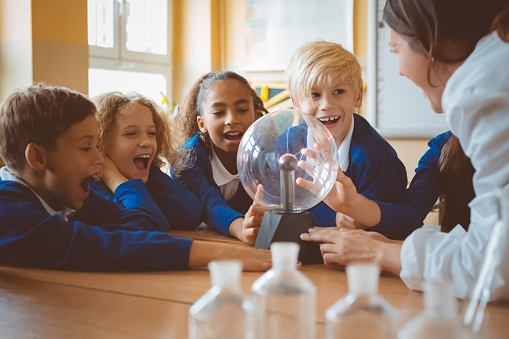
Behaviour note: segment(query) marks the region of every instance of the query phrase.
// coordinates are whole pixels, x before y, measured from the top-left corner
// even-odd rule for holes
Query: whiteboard
[[[424,98],[423,91],[405,77],[399,74],[396,55],[389,50],[389,28],[383,21],[383,10],[386,0],[368,0],[368,68],[367,91],[368,99],[367,114],[368,120],[379,132],[383,137],[434,137],[448,129],[444,114],[438,114],[433,111],[428,100]]]
[[[291,56],[304,43],[318,39],[340,43],[346,49],[353,52],[353,0],[247,0],[247,62],[244,71],[284,71]]]

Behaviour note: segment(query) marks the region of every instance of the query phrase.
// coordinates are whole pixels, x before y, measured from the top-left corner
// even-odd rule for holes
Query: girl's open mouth
[[[236,131],[232,132],[226,132],[224,135],[225,139],[230,140],[238,140],[242,138],[243,133],[239,132],[240,131]]]
[[[136,168],[144,170],[145,169],[147,169],[151,156],[149,155],[141,155],[139,156],[134,158],[133,161],[136,167]]]

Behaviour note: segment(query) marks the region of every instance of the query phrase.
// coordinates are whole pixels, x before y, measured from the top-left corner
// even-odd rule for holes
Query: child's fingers
[[[323,160],[322,157],[318,151],[313,150],[305,148],[304,147],[301,151],[302,154],[312,159],[314,163],[318,166],[323,164]]]
[[[310,181],[302,178],[298,178],[296,181],[297,185],[298,185],[308,190],[313,193],[313,194],[318,195],[319,191],[318,193],[317,190],[314,184]]]
[[[303,169],[314,179],[315,179],[314,175],[315,167],[309,163],[305,161],[302,160],[298,162],[298,166]]]
[[[255,196],[255,202],[259,201],[263,201],[263,185],[261,184],[259,184],[256,191]]]

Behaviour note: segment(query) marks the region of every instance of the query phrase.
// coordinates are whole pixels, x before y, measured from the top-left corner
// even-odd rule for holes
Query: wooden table
[[[207,269],[183,271],[159,272],[73,272],[0,266],[0,338],[187,338],[187,319],[189,307],[210,288],[209,273]],[[325,338],[325,310],[347,293],[347,283],[344,268],[321,265],[305,265],[302,270],[317,286],[317,339]],[[410,291],[398,277],[390,274],[381,274],[379,292],[389,303],[400,311],[400,324],[404,323],[423,310],[422,293]],[[506,338],[509,328],[509,304],[488,306],[481,334],[485,338]],[[209,241],[239,242],[208,230],[191,232],[177,231],[172,234]],[[241,283],[244,290],[249,294],[252,283],[264,273],[243,272]]]

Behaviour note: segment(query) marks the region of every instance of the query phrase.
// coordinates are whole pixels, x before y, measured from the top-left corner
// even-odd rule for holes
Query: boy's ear
[[[363,92],[363,87],[361,87],[358,91],[354,106],[358,108],[360,108],[362,104]]]
[[[46,165],[45,152],[44,148],[34,143],[27,144],[25,151],[25,157],[29,166],[35,170],[38,171],[45,169]]]
[[[300,110],[300,108],[293,96],[290,96],[292,103],[292,104],[295,109]]]
[[[202,116],[198,115],[197,118],[197,122],[199,129],[202,133],[206,133],[207,131],[206,126],[205,128],[204,122]]]

